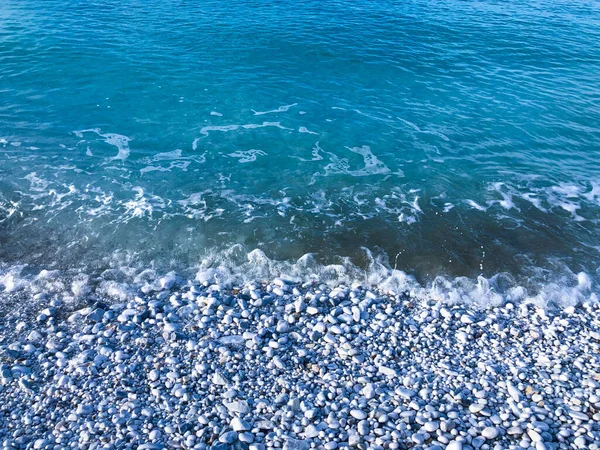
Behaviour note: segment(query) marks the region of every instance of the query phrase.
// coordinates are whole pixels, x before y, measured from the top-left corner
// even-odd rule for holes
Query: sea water
[[[593,1],[313,1],[130,1],[2,0],[0,10],[0,291],[13,292],[46,279],[38,291],[84,293],[78,287],[99,279],[127,287],[170,271],[209,282],[285,275],[296,279],[313,278],[334,282],[391,283],[398,289],[419,287],[446,299],[536,299],[568,303],[595,297],[600,275],[600,5]]]

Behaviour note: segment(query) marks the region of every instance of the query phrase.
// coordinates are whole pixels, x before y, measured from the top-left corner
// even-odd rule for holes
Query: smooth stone
[[[397,376],[396,372],[394,369],[384,366],[380,366],[379,368],[379,372],[388,377],[393,377]]]
[[[223,401],[223,405],[231,412],[237,413],[241,415],[245,415],[249,413],[250,413],[251,410],[248,404],[245,400],[238,400],[240,401],[224,402]]]
[[[517,426],[514,426],[507,429],[507,434],[512,435],[519,435],[523,434],[523,431],[521,427]]]
[[[448,308],[442,307],[439,312],[440,312],[440,315],[444,318],[450,318],[454,315],[447,309]]]
[[[228,389],[223,395],[224,398],[229,399],[235,398],[237,395],[237,391],[234,389]]]
[[[515,402],[519,402],[521,399],[521,394],[519,390],[514,385],[509,379],[506,383],[508,392],[509,394]]]
[[[224,345],[243,345],[245,344],[245,340],[243,336],[239,335],[232,335],[228,336],[224,336],[219,339],[219,342]]]
[[[439,427],[439,423],[437,422],[429,421],[431,422],[426,422],[423,426],[423,427],[427,432],[431,433],[436,431]]]
[[[304,430],[304,435],[307,439],[311,439],[317,436],[318,436],[319,432],[315,426],[311,424],[312,425],[308,425]]]
[[[308,450],[310,447],[310,442],[302,440],[299,440],[291,438],[287,438],[287,439],[283,446],[283,450]]]
[[[181,327],[179,324],[175,323],[165,323],[164,327],[165,331],[170,332],[178,331]]]
[[[281,321],[279,321],[277,325],[276,330],[279,333],[286,333],[290,330],[290,326],[288,322],[283,320]]]
[[[256,422],[255,423],[255,427],[262,430],[272,430],[274,427],[274,425],[272,421],[268,420],[260,420]]]
[[[151,431],[149,435],[150,440],[154,441],[160,439],[160,438],[162,434],[159,429],[155,429]]]
[[[589,417],[587,414],[577,411],[570,410],[569,413],[569,415],[573,418],[577,420],[584,421],[589,421]]]
[[[499,433],[499,430],[495,427],[487,427],[483,429],[481,435],[485,438],[489,440],[492,440],[498,437]]]
[[[160,378],[160,374],[158,370],[154,369],[150,371],[148,377],[152,382],[156,381]]]
[[[541,435],[536,431],[532,429],[527,430],[527,432],[528,435],[533,442],[537,442],[542,440]]]
[[[247,432],[243,432],[238,435],[238,438],[240,442],[249,443],[253,443],[255,439],[254,435],[251,433]]]
[[[217,443],[213,443],[210,448],[212,450],[232,450],[233,447],[230,444],[221,442],[215,442]]]
[[[462,441],[458,441],[454,440],[455,441],[450,441],[446,447],[446,450],[462,450],[463,448],[463,446]]]
[[[334,325],[329,327],[329,331],[334,334],[340,335],[343,333],[342,329],[338,326],[336,325]]]
[[[361,410],[357,409],[354,409],[350,411],[351,416],[358,420],[362,420],[366,419],[367,415],[366,413]]]
[[[478,403],[474,403],[469,406],[469,411],[473,414],[477,414],[482,411],[485,407],[485,405],[483,404]]]
[[[20,378],[18,382],[19,385],[22,390],[28,393],[32,393],[33,392],[31,383],[23,378]]]
[[[395,393],[402,397],[406,399],[412,399],[416,394],[417,393],[413,390],[401,387],[397,388],[396,387]]]
[[[36,330],[34,330],[30,332],[27,337],[27,340],[34,342],[38,342],[42,340],[43,339],[43,335],[38,331]]]
[[[368,382],[362,390],[362,394],[368,399],[370,399],[374,398],[375,394],[375,389],[373,384]]]
[[[48,441],[45,439],[37,439],[34,443],[34,449],[40,449],[47,445]]]
[[[471,442],[472,447],[473,447],[476,449],[478,449],[482,447],[486,440],[487,439],[481,436],[476,436],[478,437],[473,438]]]
[[[411,437],[412,442],[413,442],[418,445],[420,445],[424,443],[425,441],[425,437],[423,434],[419,433],[414,433]]]
[[[224,432],[220,437],[219,435],[219,442],[230,444],[234,443],[238,438],[238,433],[235,431]]]
[[[231,420],[230,425],[233,430],[237,432],[246,431],[250,430],[251,428],[250,424],[242,419],[236,417]]]
[[[363,420],[359,422],[357,427],[358,431],[359,434],[363,436],[367,435],[369,432],[370,427],[368,422],[369,421]]]
[[[354,447],[359,445],[361,443],[362,439],[359,435],[355,434],[350,434],[348,438],[348,444],[350,447]]]
[[[317,409],[313,408],[309,409],[304,412],[304,417],[305,417],[310,420],[314,419],[316,416],[318,412]]]

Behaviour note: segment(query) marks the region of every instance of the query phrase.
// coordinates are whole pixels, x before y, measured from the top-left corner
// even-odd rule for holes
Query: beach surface
[[[297,283],[278,278],[268,282],[249,282],[237,288],[187,281],[171,276],[162,277],[119,302],[87,304],[71,297],[64,301],[38,294],[26,316],[4,312],[0,332],[0,440],[4,448],[161,449],[331,449],[340,448],[375,449],[600,449],[600,307],[596,301],[562,308],[544,308],[524,303],[482,307],[445,303],[408,292],[393,293],[359,285],[330,287],[313,282]],[[16,306],[32,293],[3,294],[3,305]]]

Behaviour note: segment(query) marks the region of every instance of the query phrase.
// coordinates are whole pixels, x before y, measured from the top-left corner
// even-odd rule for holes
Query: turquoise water
[[[600,11],[598,2],[401,1],[163,1],[159,2],[113,1],[3,0],[0,7],[0,257],[5,273],[26,264],[28,270],[52,269],[93,273],[117,266],[183,271],[222,264],[236,267],[255,248],[266,255],[261,262],[294,261],[310,252],[318,264],[342,263],[364,269],[376,259],[428,283],[439,276],[495,279],[526,286],[531,294],[551,286],[594,289],[600,278]]]

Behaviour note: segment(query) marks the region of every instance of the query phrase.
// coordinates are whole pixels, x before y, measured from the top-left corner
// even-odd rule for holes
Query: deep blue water
[[[0,254],[4,274],[25,263],[33,272],[43,269],[98,271],[117,266],[179,271],[223,262],[236,266],[255,248],[274,260],[293,260],[312,252],[319,263],[338,262],[343,255],[363,269],[370,262],[365,250],[427,284],[437,276],[491,277],[502,272],[504,280],[527,286],[531,294],[551,286],[593,291],[600,280],[600,3],[593,1],[287,1],[127,1],[3,0],[0,4]]]

